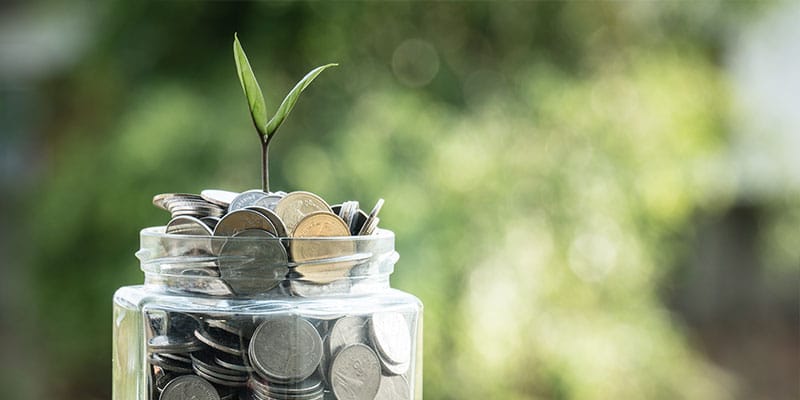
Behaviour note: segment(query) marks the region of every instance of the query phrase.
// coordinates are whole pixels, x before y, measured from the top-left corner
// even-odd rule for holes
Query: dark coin
[[[192,375],[186,375],[175,378],[164,387],[159,400],[220,400],[218,392],[209,382],[198,376]]]

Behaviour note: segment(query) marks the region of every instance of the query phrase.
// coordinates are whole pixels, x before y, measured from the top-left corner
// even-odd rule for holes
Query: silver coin
[[[248,380],[248,376],[246,373],[242,374],[237,372],[236,374],[232,374],[222,373],[217,370],[210,369],[202,364],[193,364],[192,368],[194,372],[201,372],[207,375],[223,381],[235,383],[243,383]]]
[[[410,362],[400,363],[395,364],[389,361],[379,353],[378,354],[379,358],[385,374],[390,376],[399,375],[405,374],[408,370],[410,366]]]
[[[206,370],[195,368],[197,367],[193,366],[193,370],[196,374],[209,382],[222,386],[229,387],[242,387],[246,385],[246,381],[236,380],[230,380],[224,379],[212,374],[209,374]]]
[[[211,327],[207,328],[199,327],[194,331],[194,335],[198,340],[216,350],[237,356],[241,356],[242,354],[241,344],[239,340],[226,332]]]
[[[249,206],[244,209],[254,211],[260,214],[267,219],[270,223],[270,229],[264,229],[271,233],[277,237],[283,236],[279,234],[278,229],[273,222],[273,220],[280,221],[280,220],[274,212],[264,207],[256,206]]]
[[[192,337],[180,337],[163,335],[153,337],[148,340],[147,347],[148,351],[154,353],[186,353],[202,349],[201,343]]]
[[[313,193],[301,191],[296,191],[288,194],[276,204],[274,211],[284,223],[286,230],[290,233],[294,232],[296,225],[308,214],[318,211],[322,211],[333,212],[328,204],[321,198]]]
[[[331,363],[330,382],[333,392],[338,400],[374,400],[379,388],[381,375],[381,367],[377,356],[371,348],[362,344],[355,344],[340,350]]]
[[[210,227],[213,230],[216,225],[219,221],[221,217],[215,216],[206,216],[201,218],[200,219],[200,220]]]
[[[357,236],[367,221],[368,215],[362,210],[358,209],[351,217],[350,221],[346,221],[350,229],[351,235]]]
[[[322,354],[322,343],[318,332],[310,322],[303,318],[296,316],[283,316],[266,320],[256,329],[250,342],[249,353],[251,364],[260,374],[282,381],[300,381],[310,376],[317,368],[320,362]]]
[[[332,357],[336,355],[340,350],[350,345],[357,344],[368,344],[367,329],[367,323],[363,318],[355,316],[346,316],[333,323],[328,340],[328,354]]]
[[[384,359],[390,364],[397,366],[402,366],[409,363],[411,356],[411,343],[410,330],[407,322],[405,318],[401,313],[393,312],[380,312],[372,315],[369,325],[370,338],[381,356]]]
[[[245,372],[229,369],[217,364],[215,357],[211,352],[207,351],[192,352],[190,355],[191,364],[198,366],[203,370],[222,375],[229,375],[238,377],[241,381],[241,377],[247,375]]]
[[[270,209],[260,206],[253,206],[246,209],[253,209],[261,214],[271,222],[274,228],[273,232],[277,237],[281,238],[288,237],[286,227],[283,222],[280,218],[275,212]]]
[[[184,375],[174,379],[167,383],[162,392],[159,400],[220,400],[218,392],[209,382],[198,376],[192,375]]]
[[[211,203],[227,208],[230,204],[240,193],[223,190],[211,189],[201,190],[200,196],[205,200]]]
[[[240,194],[230,201],[228,208],[229,212],[245,208],[246,207],[254,205],[260,199],[268,195],[264,191],[254,189],[246,191]]]
[[[266,196],[259,199],[253,204],[256,206],[264,207],[271,210],[274,210],[277,204],[285,195],[275,194],[277,193],[271,193]]]
[[[377,202],[360,231],[359,230],[359,235],[371,235],[376,230],[377,226],[379,220],[377,216],[379,213],[384,203],[384,199],[380,198]]]
[[[218,354],[214,356],[216,364],[224,368],[235,371],[242,372],[246,373],[253,372],[253,368],[242,358],[229,355],[225,354]]]
[[[178,216],[171,219],[166,226],[165,231],[168,234],[186,235],[209,236],[213,233],[211,228],[203,221],[197,218],[189,216]]]
[[[394,376],[382,376],[381,379],[379,389],[377,395],[375,396],[375,400],[410,400],[410,389],[408,380],[402,375],[396,375]]]
[[[213,232],[214,236],[230,237],[239,232],[251,229],[256,229],[273,232],[275,229],[271,222],[263,215],[256,211],[244,209],[241,209],[230,212],[220,219]]]
[[[337,279],[327,283],[319,283],[298,279],[290,279],[288,283],[290,293],[292,296],[305,297],[314,297],[328,294],[339,293],[345,294],[350,292],[352,285],[349,279]]]
[[[184,374],[192,372],[191,364],[180,362],[166,358],[158,354],[151,354],[148,358],[148,362],[152,365],[160,367],[162,370],[171,372]]]
[[[178,199],[193,199],[202,200],[201,197],[193,194],[181,193],[162,193],[154,196],[152,200],[153,205],[164,210],[169,211],[167,206],[169,203]]]
[[[262,293],[276,286],[281,282],[288,271],[288,257],[284,245],[267,231],[254,229],[249,229],[238,232],[235,237],[225,242],[219,252],[219,270],[221,276],[236,294],[251,294]],[[235,240],[239,238],[262,238],[265,240]]]
[[[165,359],[168,359],[180,362],[186,364],[191,364],[192,362],[191,358],[187,354],[175,353],[160,353],[159,356]]]

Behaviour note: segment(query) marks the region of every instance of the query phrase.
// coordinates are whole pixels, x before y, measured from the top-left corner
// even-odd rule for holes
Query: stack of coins
[[[267,193],[259,190],[251,190],[240,193],[218,190],[203,190],[200,195],[171,193],[155,195],[153,205],[170,212],[172,217],[165,227],[166,234],[229,238],[264,238],[255,245],[253,240],[215,240],[212,245],[187,249],[185,255],[211,257],[203,261],[194,260],[190,269],[183,268],[175,274],[209,276],[205,285],[191,289],[212,295],[246,295],[264,293],[279,286],[293,296],[306,296],[347,284],[343,279],[359,259],[352,241],[310,241],[301,239],[373,235],[378,231],[379,215],[384,200],[380,198],[369,214],[360,209],[358,201],[348,201],[332,207],[316,194],[304,191]],[[345,286],[336,290],[348,290]]]
[[[148,360],[151,367],[151,400],[218,400],[227,399],[290,400],[294,399],[315,400],[332,398],[342,400],[409,400],[411,392],[408,376],[412,354],[411,325],[402,313],[382,312],[366,315],[349,315],[331,319],[310,318],[292,314],[262,316],[244,315],[217,316],[201,314],[189,314],[170,311],[144,313],[148,321]]]

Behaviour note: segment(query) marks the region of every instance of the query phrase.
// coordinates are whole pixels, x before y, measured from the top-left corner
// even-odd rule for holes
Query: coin
[[[242,356],[242,347],[240,338],[236,336],[217,328],[199,326],[194,332],[194,336],[200,341],[214,349],[222,352],[236,356]],[[210,366],[211,362],[208,363]]]
[[[384,199],[380,198],[377,202],[360,231],[359,231],[358,235],[370,235],[374,232],[377,227],[379,220],[377,216],[381,209],[384,203]]]
[[[274,212],[281,218],[288,232],[294,232],[296,225],[307,215],[313,212],[320,211],[333,212],[325,201],[318,196],[312,193],[301,191],[296,191],[288,194],[276,204]]]
[[[370,337],[381,357],[394,366],[407,367],[411,357],[411,338],[408,324],[405,318],[401,313],[393,312],[380,312],[372,315],[369,326]]]
[[[266,320],[256,329],[251,340],[248,353],[253,367],[264,376],[271,377],[281,381],[300,381],[311,375],[317,368],[320,362],[322,354],[322,343],[318,332],[310,322],[301,317],[289,315]]]
[[[354,262],[350,259],[345,257],[353,255],[355,248],[354,243],[350,240],[315,240],[302,238],[312,238],[349,236],[349,229],[339,217],[334,214],[326,212],[314,212],[303,218],[296,226],[290,246],[290,253],[296,265],[296,270],[305,280],[315,283],[328,283],[346,277]]]
[[[240,193],[223,190],[213,189],[207,189],[201,191],[200,196],[205,200],[211,203],[227,208],[230,204]]]
[[[201,197],[193,194],[179,193],[162,193],[154,196],[152,202],[155,206],[169,212],[168,204],[179,199],[191,199],[202,200]]]
[[[356,344],[346,347],[337,353],[331,364],[330,381],[333,392],[338,400],[373,400],[379,389],[381,374],[380,364],[377,356],[374,351],[364,344]]]
[[[293,229],[292,238],[322,237],[349,236],[349,232],[348,228],[342,219],[331,212],[325,211],[317,211],[308,214],[296,224],[294,231]]]
[[[152,365],[157,366],[161,368],[166,371],[183,374],[190,373],[192,372],[192,367],[191,363],[185,363],[170,359],[164,357],[158,354],[151,354],[148,358],[148,362]]]
[[[337,320],[332,326],[328,340],[328,354],[332,357],[336,355],[342,348],[355,344],[368,344],[366,321],[363,318],[355,316],[346,316]]]
[[[250,206],[255,205],[256,201],[268,195],[266,193],[260,190],[255,189],[246,191],[240,194],[230,201],[228,208],[229,212],[241,209]]]
[[[288,260],[286,251],[282,243],[268,232],[256,229],[247,229],[237,233],[235,237],[223,243],[219,252],[219,268],[220,274],[236,294],[247,294],[262,293],[278,285],[288,271]],[[256,238],[263,238],[263,240],[253,240]]]
[[[268,220],[270,224],[270,229],[264,229],[267,231],[278,237],[282,237],[286,235],[286,229],[283,225],[283,221],[273,212],[269,209],[264,207],[254,206],[243,208],[246,210],[255,211]],[[280,225],[280,229],[275,225],[276,221]]]
[[[397,375],[393,376],[382,376],[380,382],[379,388],[374,400],[406,400],[410,399],[410,390],[408,380],[402,375]]]
[[[192,337],[182,337],[162,335],[152,337],[148,341],[147,346],[148,352],[159,353],[186,353],[202,349],[201,343]]]
[[[168,234],[191,235],[208,236],[212,235],[212,229],[204,222],[200,219],[189,216],[178,216],[171,219],[166,226],[165,232]]]
[[[256,206],[264,207],[268,209],[273,210],[279,201],[285,196],[285,192],[284,194],[275,193],[271,193],[261,198],[254,203],[255,207]]]
[[[166,384],[160,396],[160,400],[221,400],[217,390],[209,382],[198,376],[194,375],[184,375],[176,378]]]
[[[251,206],[244,209],[255,211],[265,217],[272,224],[273,230],[269,231],[278,237],[286,237],[287,235],[285,226],[279,217],[271,210],[265,207],[259,206]]]
[[[232,236],[239,232],[250,229],[257,229],[275,233],[276,230],[272,223],[263,215],[256,211],[245,209],[241,209],[230,212],[220,219],[213,232],[214,236]]]

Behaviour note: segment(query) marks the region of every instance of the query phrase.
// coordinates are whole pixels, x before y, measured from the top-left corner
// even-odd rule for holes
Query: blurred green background
[[[424,302],[424,395],[430,399],[800,399],[800,112],[798,3],[648,2],[423,3],[285,2],[4,2],[0,6],[0,243],[0,385],[8,399],[110,399],[111,297],[116,287],[143,282],[134,254],[140,228],[167,223],[167,215],[149,204],[154,193],[197,192],[205,188],[244,190],[259,186],[259,146],[235,72],[231,48],[233,33],[238,31],[272,111],[297,79],[313,66],[336,61],[341,67],[324,72],[304,94],[271,147],[273,189],[315,191],[331,203],[357,198],[367,207],[383,196],[382,226],[395,231],[401,259],[392,278],[394,286],[418,295]]]

